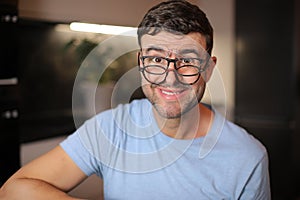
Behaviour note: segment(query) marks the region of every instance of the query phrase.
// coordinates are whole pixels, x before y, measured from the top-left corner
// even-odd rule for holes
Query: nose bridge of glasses
[[[176,71],[177,67],[177,65],[178,59],[176,58],[174,59],[166,58],[167,64],[167,71],[172,71],[172,70]]]
[[[166,82],[171,84],[172,82],[172,84],[177,81],[178,81],[177,68],[177,64],[178,60],[177,58],[173,59],[169,58],[165,58],[167,62],[166,72],[165,76],[165,80]],[[173,73],[169,73],[171,72],[173,71]]]

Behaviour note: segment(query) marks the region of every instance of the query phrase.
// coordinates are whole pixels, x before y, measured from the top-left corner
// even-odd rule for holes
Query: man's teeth
[[[175,95],[181,93],[179,92],[171,92],[162,90],[162,93],[168,95]]]

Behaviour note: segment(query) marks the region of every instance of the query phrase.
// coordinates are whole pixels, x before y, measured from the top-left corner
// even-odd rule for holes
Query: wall
[[[234,87],[235,81],[235,0],[201,0],[203,1],[198,1],[201,8],[206,12],[209,19],[214,29],[214,49],[212,54],[217,57],[217,62],[216,69],[211,80],[208,85],[208,89],[212,88],[211,89],[214,93],[214,101],[221,106],[225,105],[227,112],[227,117],[232,120],[234,111],[235,99],[234,101],[235,91]],[[224,92],[226,99],[224,102]]]

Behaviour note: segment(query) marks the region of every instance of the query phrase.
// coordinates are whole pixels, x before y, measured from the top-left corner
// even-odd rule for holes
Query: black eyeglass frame
[[[161,83],[165,82],[168,75],[169,71],[168,69],[171,62],[173,62],[175,70],[173,70],[177,81],[184,85],[192,85],[196,83],[200,78],[202,73],[207,69],[208,65],[206,61],[207,61],[207,59],[193,58],[194,59],[200,60],[206,62],[203,67],[191,65],[187,65],[179,66],[179,68],[176,64],[177,61],[185,59],[191,59],[189,58],[178,58],[172,59],[164,57],[156,56],[142,56],[140,55],[141,53],[138,54],[138,59],[139,71],[142,72],[143,75],[146,80],[151,83],[156,85],[160,85]],[[160,58],[165,60],[168,62],[166,68],[163,67],[158,65],[149,65],[145,66],[144,61],[147,58]],[[198,73],[186,75],[178,73],[178,69],[188,66],[193,67],[198,69]],[[163,80],[159,82],[153,82],[148,79],[145,73],[151,74],[154,75],[164,75],[165,73],[165,76]],[[160,68],[164,70],[164,72],[160,74],[151,73],[146,71],[147,67],[152,67],[154,66]],[[198,76],[194,81],[190,83],[184,82],[181,81],[178,76],[186,77],[193,76]],[[140,63],[140,59],[142,61],[143,67],[141,67]]]

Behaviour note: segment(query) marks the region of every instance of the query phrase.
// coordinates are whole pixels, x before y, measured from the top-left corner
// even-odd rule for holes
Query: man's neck
[[[158,125],[163,133],[168,136],[173,138],[180,139],[192,139],[205,136],[208,132],[213,121],[214,112],[202,104],[200,103],[191,110],[180,117],[178,118],[166,119],[161,116],[155,111],[154,110],[154,115],[158,124]]]

